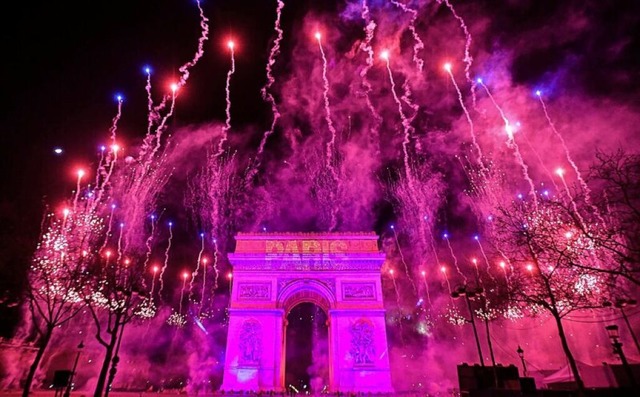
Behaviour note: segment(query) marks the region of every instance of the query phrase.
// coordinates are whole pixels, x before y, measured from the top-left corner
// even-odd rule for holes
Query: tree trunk
[[[28,397],[29,395],[32,383],[45,351],[51,338],[53,331],[53,327],[47,327],[45,332],[42,337],[38,351],[30,367],[29,372],[24,385],[22,397]]]
[[[104,359],[100,373],[98,379],[94,393],[94,397],[102,397],[105,387],[110,365],[111,363],[115,345],[117,341],[117,327],[114,327],[109,343],[106,347],[106,350]]]
[[[569,348],[565,333],[563,328],[562,321],[560,317],[557,313],[552,313],[553,316],[556,322],[559,335],[561,341],[562,347],[567,358],[577,385],[580,395],[584,395],[585,390],[583,381],[579,373],[579,370],[576,362]]]

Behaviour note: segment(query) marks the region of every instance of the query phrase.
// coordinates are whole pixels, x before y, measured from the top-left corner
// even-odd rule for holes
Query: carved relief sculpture
[[[262,347],[262,340],[261,325],[259,321],[252,319],[250,320],[246,320],[242,325],[239,338],[240,362],[241,365],[254,366],[258,366],[260,362]]]

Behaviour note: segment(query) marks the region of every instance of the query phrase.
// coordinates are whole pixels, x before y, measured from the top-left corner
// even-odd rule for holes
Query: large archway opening
[[[329,353],[329,334],[327,316],[325,310],[316,304],[309,302],[302,302],[297,304],[287,313],[285,370],[285,386],[288,390],[297,391],[303,394],[309,393],[318,394],[328,390],[330,379],[329,370],[330,366]]]

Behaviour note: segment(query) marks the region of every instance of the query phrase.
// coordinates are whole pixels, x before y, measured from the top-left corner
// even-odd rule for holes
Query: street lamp
[[[624,309],[625,307],[630,306],[632,307],[637,305],[637,300],[633,299],[616,299],[615,303],[608,301],[603,302],[603,307],[614,307],[619,309],[625,322],[634,342],[639,354],[640,354],[640,344],[637,338],[629,321],[626,313]]]
[[[469,311],[470,317],[469,321],[471,324],[473,329],[478,352],[481,366],[485,367],[484,361],[478,334],[475,322],[473,311],[470,300],[475,297],[476,293],[476,289],[468,290],[466,285],[460,287],[451,293],[451,297],[454,298],[464,297]]]
[[[81,352],[84,347],[84,345],[82,341],[81,341],[77,347],[77,352],[76,356],[70,377],[69,378],[67,386],[64,395],[64,397],[69,397],[73,386],[73,382],[77,367],[77,366]]]
[[[619,330],[617,325],[609,325],[605,327],[613,347],[613,352],[620,357],[623,366],[627,374],[629,385],[635,389],[636,383],[630,366],[622,349],[622,344],[619,340]]]
[[[523,377],[527,377],[528,373],[525,360],[524,359],[524,351],[519,344],[518,347],[516,351],[521,361],[523,369]]]

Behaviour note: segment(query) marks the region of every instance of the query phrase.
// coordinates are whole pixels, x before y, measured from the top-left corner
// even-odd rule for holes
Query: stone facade
[[[378,247],[378,236],[373,233],[276,234],[261,233],[257,234],[239,234],[236,238],[236,252],[229,255],[233,270],[234,281],[231,293],[230,316],[222,390],[284,391],[286,344],[286,317],[295,306],[304,302],[316,303],[327,314],[329,347],[329,391],[392,392],[381,284],[381,267],[385,259]]]

